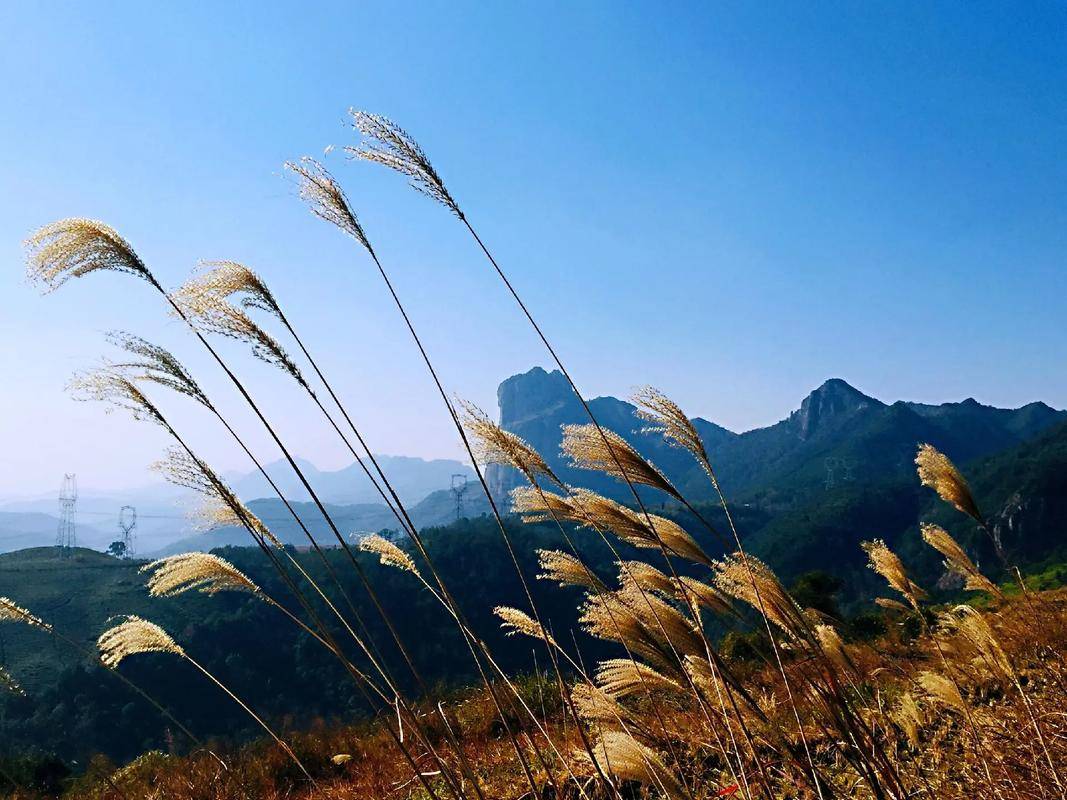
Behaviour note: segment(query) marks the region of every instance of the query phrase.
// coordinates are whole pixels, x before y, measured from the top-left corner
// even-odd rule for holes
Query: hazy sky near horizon
[[[878,398],[1067,406],[1067,9],[1061,3],[413,3],[398,12],[381,3],[6,3],[0,6],[0,152],[3,156],[0,214],[0,497],[53,491],[65,472],[77,472],[83,487],[123,487],[151,481],[145,467],[167,444],[163,432],[66,397],[66,379],[107,352],[102,332],[124,328],[166,345],[187,361],[268,461],[277,457],[224,382],[146,284],[118,275],[92,275],[43,298],[25,283],[21,240],[36,227],[67,215],[100,218],[120,230],[167,286],[182,282],[198,259],[234,259],[255,267],[270,284],[379,452],[460,459],[462,450],[371,264],[354,244],[306,212],[281,170],[283,160],[357,142],[344,117],[349,105],[386,114],[414,133],[553,339],[585,393],[622,395],[643,382],[657,384],[695,414],[740,431],[777,421],[826,378],[837,375]],[[492,409],[499,380],[549,361],[459,223],[383,168],[347,161],[337,149],[324,160],[341,180],[451,390]],[[299,453],[327,469],[349,461],[299,390],[237,346],[222,346]],[[198,449],[222,470],[249,467],[204,416],[176,398],[159,398]]]

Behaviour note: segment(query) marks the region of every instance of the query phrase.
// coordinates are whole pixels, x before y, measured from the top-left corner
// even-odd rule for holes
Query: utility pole
[[[459,473],[451,475],[451,485],[450,490],[453,496],[455,503],[455,517],[457,521],[463,518],[464,514],[464,496],[468,488],[468,480],[465,474]]]
[[[69,556],[71,549],[77,547],[76,530],[76,506],[78,494],[76,474],[65,474],[62,483],[59,496],[59,520],[57,532],[56,545],[60,557]]]
[[[123,551],[123,558],[129,558],[135,554],[136,540],[135,530],[137,523],[137,512],[135,507],[128,505],[123,505],[120,510],[118,524],[121,534],[121,540],[124,546]]]

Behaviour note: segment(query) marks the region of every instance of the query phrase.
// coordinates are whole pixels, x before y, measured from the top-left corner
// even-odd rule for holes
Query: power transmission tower
[[[59,496],[59,519],[56,544],[61,557],[69,555],[71,549],[77,546],[76,533],[76,507],[78,492],[76,474],[65,474]]]
[[[136,539],[135,531],[137,523],[137,512],[135,507],[129,505],[125,505],[121,507],[118,520],[118,525],[122,534],[121,539],[124,547],[123,552],[123,557],[128,558],[132,557],[135,553]]]
[[[463,518],[464,514],[464,496],[468,488],[468,480],[465,474],[460,473],[451,475],[451,485],[450,490],[453,496],[455,503],[455,515],[457,521]]]

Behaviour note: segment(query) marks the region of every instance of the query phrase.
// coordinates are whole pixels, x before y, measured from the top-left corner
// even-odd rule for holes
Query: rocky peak
[[[851,416],[859,411],[883,404],[879,401],[864,394],[840,378],[831,378],[813,391],[804,399],[799,410],[792,413],[791,418],[801,439],[807,439],[822,428],[836,420]]]
[[[578,402],[566,379],[559,370],[547,371],[540,367],[534,367],[529,371],[509,377],[499,385],[497,395],[501,426],[509,430],[516,426],[535,418],[553,414],[568,405]]]

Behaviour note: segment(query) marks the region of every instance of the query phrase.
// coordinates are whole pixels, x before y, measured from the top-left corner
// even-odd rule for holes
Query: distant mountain
[[[134,505],[138,511],[137,549],[140,554],[175,551],[176,542],[188,540],[202,542],[211,540],[203,535],[194,535],[186,513],[196,500],[192,493],[161,482],[155,485],[114,492],[83,491],[78,500],[77,517],[78,545],[102,551],[119,536],[118,517],[122,505]],[[455,503],[450,490],[455,475],[458,487],[465,481],[473,482],[464,495],[475,516],[483,510],[477,504],[473,469],[457,460],[430,460],[401,456],[375,456],[406,507],[412,509],[438,492],[440,496],[425,508],[440,507],[437,512],[420,511],[421,524],[438,524],[455,519]],[[377,530],[396,522],[357,463],[336,471],[320,470],[308,460],[298,459],[298,463],[322,500],[329,505],[352,507],[343,518],[361,530]],[[0,503],[0,553],[31,547],[52,546],[56,533],[56,495]],[[264,478],[257,472],[226,472],[225,479],[245,502],[266,499],[270,517],[278,516],[280,525],[294,525]],[[285,462],[275,462],[265,467],[292,503],[310,502],[309,496]],[[214,533],[220,543],[245,543],[239,534]]]
[[[418,503],[434,492],[450,488],[453,474],[473,480],[475,476],[471,467],[458,461],[445,459],[427,460],[414,457],[382,455],[375,454],[377,461],[405,505]],[[355,463],[336,471],[320,470],[309,461],[298,459],[298,463],[320,498],[324,503],[347,504],[382,503],[381,497],[359,465]],[[247,500],[272,497],[274,493],[267,482],[258,472],[228,473],[226,478],[239,496]],[[310,497],[285,461],[276,461],[264,467],[290,501],[310,501]]]
[[[418,504],[405,505],[417,529],[451,524],[458,516],[472,518],[489,513],[489,505],[479,486],[473,482],[468,485],[458,509],[455,493],[447,489],[431,493]],[[367,503],[346,505],[325,504],[330,517],[347,541],[354,542],[363,534],[384,530],[401,530],[400,523],[384,504]],[[224,546],[252,546],[249,535],[243,528],[228,527],[205,533],[191,535],[169,543],[151,556],[155,557],[191,551],[205,551]],[[283,543],[305,548],[309,544],[305,535],[279,499],[252,500],[248,505]],[[336,546],[336,538],[312,502],[291,502],[295,511],[319,544],[325,546]]]
[[[1037,402],[1014,410],[984,406],[971,399],[936,406],[903,402],[885,404],[835,377],[811,392],[787,418],[771,426],[737,434],[699,417],[693,420],[725,489],[732,498],[776,508],[793,508],[835,485],[868,485],[911,473],[917,443],[930,441],[960,463],[1019,444],[1067,418],[1067,413]],[[562,374],[536,368],[503,381],[498,391],[501,426],[531,442],[564,480],[627,501],[630,490],[606,476],[570,467],[559,453],[562,425],[589,421]],[[694,500],[710,499],[710,486],[687,452],[669,446],[658,436],[643,433],[633,405],[610,396],[588,401],[599,423],[623,436]],[[490,485],[498,495],[521,483],[519,475],[509,468],[494,466],[489,469]]]
[[[57,517],[38,512],[0,511],[0,553],[54,544],[59,521]],[[103,549],[117,537],[105,531],[101,531],[89,525],[78,525],[78,538],[81,546],[98,549]]]

